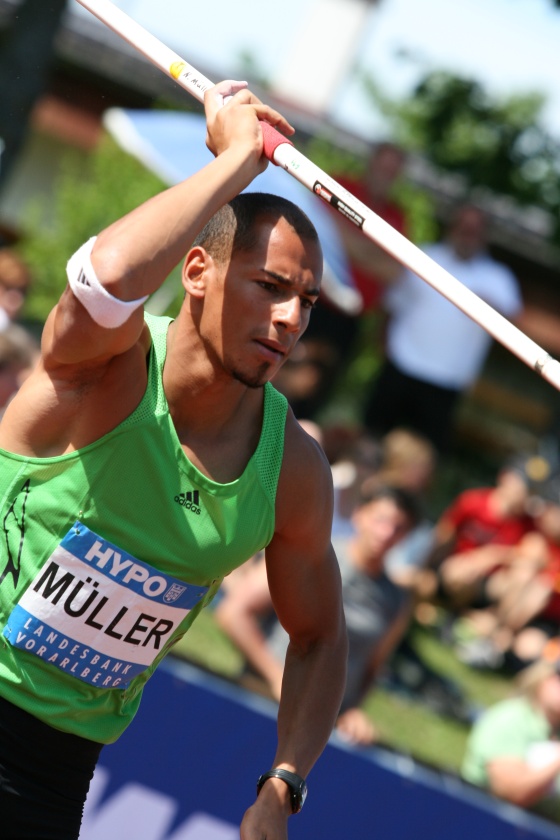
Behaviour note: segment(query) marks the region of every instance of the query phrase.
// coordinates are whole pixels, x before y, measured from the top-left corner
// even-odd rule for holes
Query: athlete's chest
[[[198,440],[188,438],[188,442],[181,442],[181,447],[186,459],[202,474],[218,484],[228,484],[242,476],[258,444],[258,431],[251,432],[249,427],[245,432],[237,435],[231,436],[224,440]]]

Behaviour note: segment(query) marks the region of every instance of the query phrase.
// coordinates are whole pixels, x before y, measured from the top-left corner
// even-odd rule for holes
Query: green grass
[[[469,731],[468,724],[433,711],[424,703],[378,686],[368,694],[363,707],[371,717],[379,733],[378,743],[382,746],[410,757],[437,770],[458,775]],[[459,686],[465,697],[475,708],[482,709],[508,696],[513,690],[512,678],[500,674],[473,670],[459,661],[450,646],[442,643],[433,629],[416,625],[411,632],[412,644],[425,662],[441,675],[453,681]],[[244,675],[244,658],[217,625],[210,609],[200,615],[189,631],[173,651],[175,655],[231,681],[235,681],[266,694],[265,684]],[[556,823],[560,823],[560,804],[555,800],[534,808],[540,815]]]
[[[212,611],[208,609],[200,614],[189,630],[173,649],[174,655],[189,661],[228,679],[237,679],[241,675],[244,665],[243,656],[216,624]]]
[[[379,689],[370,694],[364,705],[378,729],[380,744],[412,757],[426,764],[452,772],[457,772],[462,758],[468,728],[460,722],[439,716],[420,703],[410,701],[384,689]]]
[[[380,743],[430,765],[456,773],[460,766],[468,733],[468,725],[448,717],[436,714],[421,702],[416,702],[383,688],[376,688],[367,696],[364,707],[378,729]],[[416,627],[412,639],[415,647],[428,664],[439,673],[455,681],[461,688],[469,702],[478,707],[485,707],[506,696],[511,691],[511,680],[499,675],[474,671],[458,661],[450,648],[442,644],[432,631]],[[240,680],[244,670],[244,660],[240,653],[217,626],[212,611],[203,612],[175,649],[174,654],[230,680]]]
[[[422,702],[406,698],[382,688],[371,691],[364,705],[380,731],[380,742],[392,749],[402,752],[422,762],[453,773],[459,772],[469,731],[469,724],[434,712]],[[461,690],[468,705],[475,709],[482,709],[502,699],[512,692],[512,680],[496,673],[475,671],[459,661],[449,646],[442,643],[431,630],[415,626],[411,635],[413,646],[426,664],[443,677],[453,681]]]

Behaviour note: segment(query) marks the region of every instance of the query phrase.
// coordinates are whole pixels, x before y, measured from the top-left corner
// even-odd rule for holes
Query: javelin
[[[297,150],[289,140],[269,125],[261,121],[265,156],[284,170],[355,224],[369,238],[404,266],[416,274],[483,328],[494,338],[560,391],[560,363],[514,325],[386,222]],[[85,8],[202,103],[206,91],[215,85],[211,81],[108,0],[76,0]]]

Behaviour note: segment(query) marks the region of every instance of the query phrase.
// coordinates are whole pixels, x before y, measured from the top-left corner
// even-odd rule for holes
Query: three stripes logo
[[[180,493],[174,497],[174,501],[197,515],[200,515],[201,509],[199,499],[199,493],[198,489],[193,491],[189,491],[185,493]]]

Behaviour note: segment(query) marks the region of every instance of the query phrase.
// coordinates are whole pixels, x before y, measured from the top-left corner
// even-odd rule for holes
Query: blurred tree
[[[270,90],[270,81],[266,72],[263,68],[261,63],[253,51],[249,49],[243,49],[238,54],[237,58],[240,76],[239,77],[248,80],[250,85],[257,84],[264,90]]]
[[[387,99],[370,77],[365,79],[366,87],[377,105],[390,121],[395,137],[405,148],[419,152],[439,168],[462,175],[468,187],[484,187],[493,192],[510,196],[523,205],[533,204],[549,211],[556,222],[554,240],[560,244],[560,145],[538,124],[545,98],[537,93],[519,94],[500,99],[492,98],[477,81],[459,77],[447,72],[429,72],[416,86],[411,95],[405,101],[397,102]]]
[[[48,201],[48,213],[43,206],[36,205],[28,208],[26,215],[26,229],[18,250],[31,268],[34,278],[33,292],[26,301],[24,316],[31,321],[42,322],[60,295],[66,282],[65,269],[68,258],[83,242],[161,190],[165,185],[139,162],[121,149],[109,136],[105,136],[95,151],[86,157],[79,152],[69,155],[53,196]],[[177,295],[180,300],[181,281],[177,279]]]

